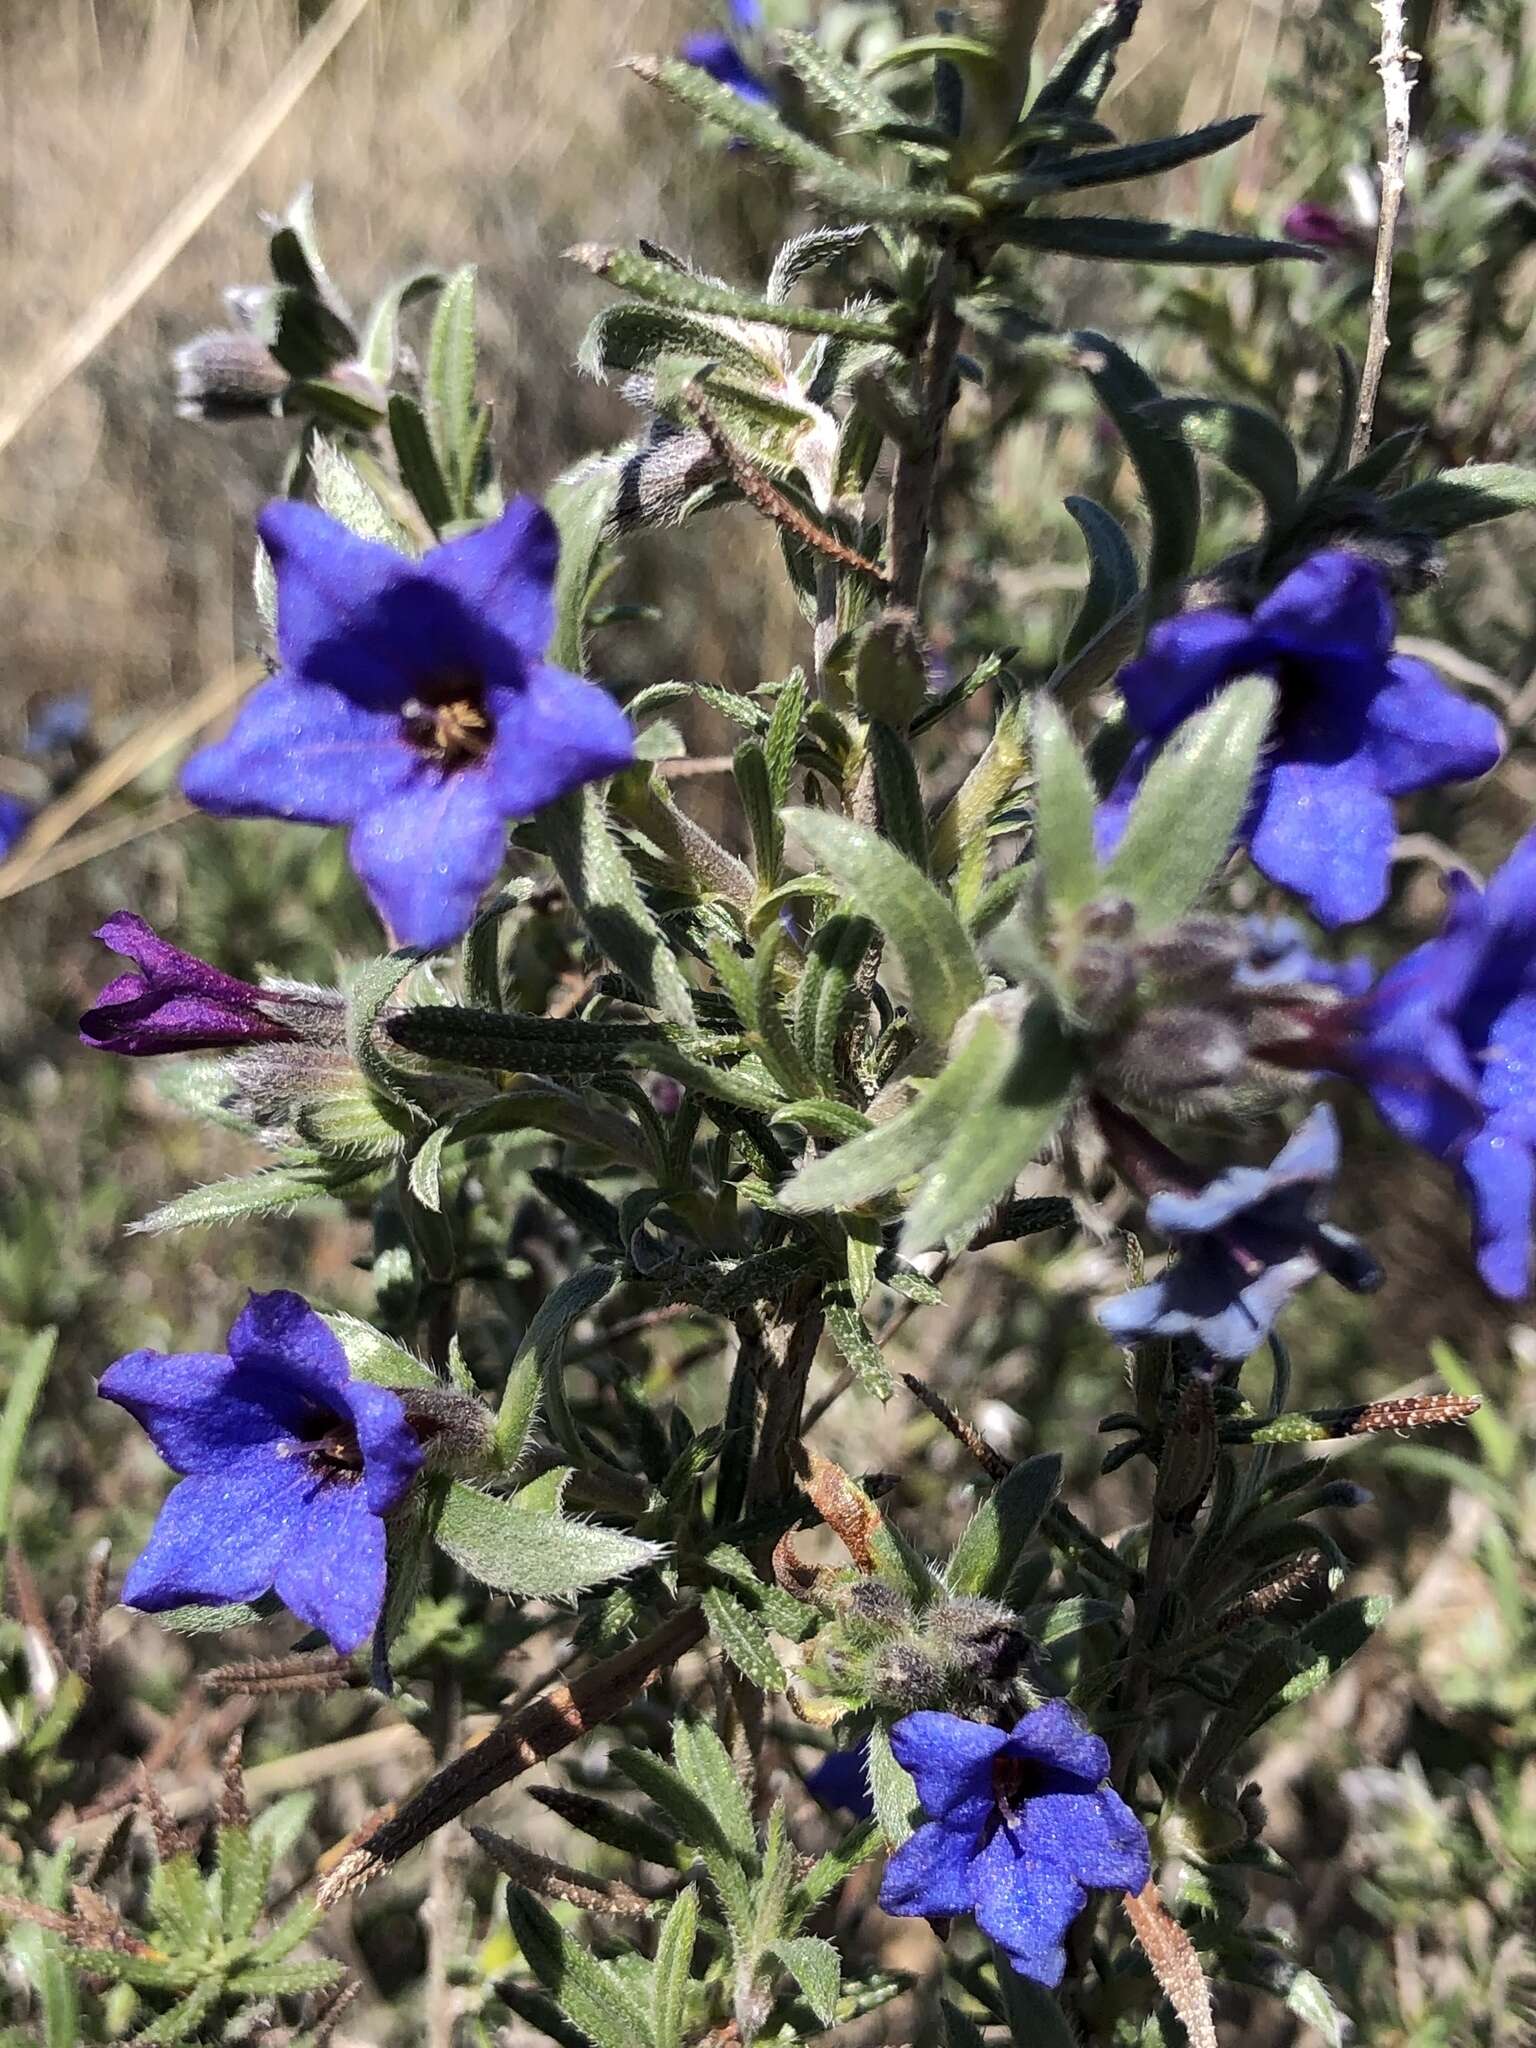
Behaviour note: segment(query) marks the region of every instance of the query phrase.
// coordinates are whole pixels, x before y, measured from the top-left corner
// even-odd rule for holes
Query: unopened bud
[[[913,613],[891,608],[862,634],[853,663],[854,695],[860,714],[900,730],[905,728],[922,707],[928,694],[929,680],[923,640]]]
[[[223,330],[199,334],[172,355],[176,409],[180,417],[215,422],[258,416],[274,416],[279,410],[290,380],[262,342],[251,333]]]
[[[1185,1099],[1199,1091],[1225,1088],[1238,1078],[1248,1060],[1243,1030],[1223,1013],[1191,1006],[1175,1005],[1150,1011],[1106,1048],[1099,1065],[1105,1092],[1161,1107],[1172,1098]]]

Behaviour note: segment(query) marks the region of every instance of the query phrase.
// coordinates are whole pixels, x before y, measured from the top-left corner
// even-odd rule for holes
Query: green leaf
[[[894,1382],[878,1346],[870,1334],[848,1285],[837,1281],[824,1291],[822,1302],[827,1331],[840,1355],[863,1387],[884,1402],[894,1393]]]
[[[897,1762],[892,1751],[888,1730],[878,1723],[871,1729],[868,1740],[868,1774],[876,1821],[890,1848],[900,1847],[923,1817],[914,1780]]]
[[[889,321],[862,314],[834,312],[742,293],[728,286],[628,250],[581,244],[566,254],[603,279],[647,302],[684,312],[724,316],[735,321],[895,347],[898,337]]]
[[[9,1369],[9,1383],[0,1417],[0,1550],[9,1536],[12,1497],[27,1432],[53,1362],[58,1332],[49,1327],[24,1342]]]
[[[1152,538],[1147,580],[1154,593],[1184,577],[1194,559],[1201,509],[1199,478],[1194,458],[1180,436],[1153,422],[1147,415],[1148,404],[1161,398],[1158,386],[1122,348],[1095,330],[1080,330],[1072,336],[1086,364],[1095,393],[1125,440],[1151,520]]]
[[[812,936],[796,994],[794,1029],[796,1042],[825,1088],[835,1089],[840,1085],[839,1052],[855,1007],[861,996],[857,975],[876,932],[868,919],[836,912],[825,919]]]
[[[1139,593],[1140,577],[1131,543],[1117,520],[1095,501],[1075,494],[1063,502],[1082,532],[1089,551],[1091,577],[1078,612],[1060,651],[1062,663],[1072,661]]]
[[[757,1854],[757,1835],[748,1801],[732,1760],[719,1736],[702,1719],[686,1718],[675,1722],[673,1736],[673,1764],[685,1783],[713,1815],[730,1846],[737,1853],[753,1859]]]
[[[1252,676],[1230,684],[1207,709],[1181,725],[1149,767],[1125,830],[1103,878],[1106,891],[1124,895],[1136,908],[1139,931],[1145,935],[1177,920],[1193,907],[1227,858],[1245,814],[1260,753],[1271,723],[1277,698],[1276,685],[1264,677]]]
[[[261,307],[255,331],[277,362],[294,380],[322,377],[352,354],[355,344],[349,328],[321,299],[300,288],[283,286],[269,293]]]
[[[1230,235],[1173,224],[1081,215],[1049,217],[1032,214],[994,218],[998,227],[1015,246],[1076,256],[1090,260],[1193,265],[1243,265],[1284,258],[1319,261],[1319,252],[1308,245],[1245,235]]]
[[[873,130],[904,119],[900,107],[853,66],[843,61],[817,38],[795,30],[780,30],[776,39],[785,59],[812,98],[855,130]],[[844,229],[825,232],[858,238],[864,231]]]
[[[271,1870],[271,1851],[245,1827],[225,1825],[218,1830],[216,1852],[216,1876],[219,1894],[220,1924],[225,1942],[243,1941],[253,1929],[265,1903],[266,1889]]]
[[[841,1958],[832,1943],[819,1937],[801,1936],[777,1941],[768,1952],[797,1982],[821,2025],[829,2029],[835,2023],[841,1983]]]
[[[877,718],[868,725],[867,741],[873,772],[881,834],[923,874],[927,873],[929,852],[928,826],[921,784],[912,750],[901,733]]]
[[[685,1025],[694,1022],[690,991],[666,939],[645,904],[626,858],[609,824],[601,797],[590,785],[556,801],[541,813],[540,824],[546,848],[593,943],[668,1021]]]
[[[326,436],[317,432],[310,443],[309,462],[318,504],[323,511],[357,535],[404,552],[408,538],[353,461]]]
[[[586,631],[587,613],[621,483],[621,470],[616,464],[592,468],[582,465],[556,479],[545,492],[545,506],[559,531],[560,549],[555,588],[556,628],[546,658],[575,673],[586,673]]]
[[[577,1269],[545,1300],[527,1327],[514,1358],[513,1373],[530,1357],[536,1364],[542,1380],[546,1417],[561,1448],[577,1462],[586,1462],[587,1451],[570,1413],[563,1381],[563,1356],[570,1329],[612,1291],[616,1277],[611,1268],[595,1264]],[[509,1411],[505,1402],[497,1423],[496,1446],[498,1457],[506,1460],[521,1399],[519,1395]]]
[[[449,1004],[433,1004],[399,1011],[388,1019],[385,1032],[392,1042],[419,1056],[475,1071],[516,1072],[555,1076],[610,1071],[621,1064],[625,1052],[646,1041],[654,1028],[643,1023],[596,1021],[480,1010]]]
[[[1035,853],[1047,913],[1067,917],[1090,902],[1098,892],[1100,874],[1093,836],[1097,796],[1089,771],[1064,716],[1051,698],[1042,693],[1034,700],[1033,747],[1035,777]]]
[[[527,1964],[561,2009],[599,2048],[655,2048],[651,2022],[615,1969],[594,1956],[585,1942],[564,1930],[541,1902],[519,1888],[508,1891],[507,1908],[512,1931]]]
[[[441,471],[450,484],[459,513],[467,512],[469,484],[466,461],[475,426],[476,334],[476,268],[468,264],[453,273],[439,295],[430,337],[425,385],[428,402],[428,420]]]
[[[291,1214],[298,1207],[332,1199],[367,1175],[368,1168],[341,1173],[334,1168],[273,1168],[195,1188],[163,1205],[129,1228],[131,1232],[156,1234],[248,1218]]]
[[[399,392],[389,396],[388,416],[391,439],[402,480],[433,532],[440,535],[455,517],[454,500],[438,460],[425,414],[415,400]]]
[[[1247,114],[1216,122],[1188,132],[1120,147],[1098,149],[1031,168],[1018,177],[1019,197],[1083,189],[1154,175],[1226,149],[1252,131],[1260,116]]]
[[[1285,1992],[1285,2006],[1304,2026],[1313,2030],[1321,2037],[1325,2048],[1345,2048],[1347,2037],[1345,2019],[1322,1981],[1310,1971],[1296,1969]]]
[[[817,1859],[794,1890],[787,1907],[786,1927],[797,1928],[826,1899],[836,1892],[850,1874],[873,1854],[882,1841],[881,1829],[872,1818],[856,1824],[842,1842]]]
[[[1015,2048],[1077,2048],[1076,2037],[1054,1993],[1045,1986],[1021,1974],[1008,1965],[1002,1953],[998,1951],[996,1972],[1007,2024]]]
[[[957,1021],[983,993],[982,970],[960,920],[938,889],[896,849],[866,827],[827,812],[796,808],[785,811],[785,821],[819,865],[843,885],[856,907],[878,924],[901,963],[916,1023],[933,1043],[945,1047]]]
[[[1304,1660],[1260,1718],[1266,1720],[1284,1707],[1300,1703],[1326,1684],[1368,1641],[1390,1612],[1392,1601],[1386,1596],[1372,1596],[1339,1602],[1308,1622],[1301,1630],[1297,1646]]]
[[[689,1883],[672,1902],[661,1927],[652,1974],[652,2026],[656,2048],[683,2048],[683,2032],[699,1916],[697,1887]]]
[[[570,1521],[557,1514],[523,1508],[500,1496],[486,1493],[454,1480],[433,1534],[440,1549],[474,1577],[497,1590],[522,1596],[560,1599],[624,1576],[653,1561],[659,1554],[658,1545],[597,1524]]]
[[[764,747],[755,739],[747,739],[738,746],[733,757],[733,772],[752,847],[755,871],[760,887],[770,889],[776,884],[782,849],[783,829],[779,820]]]
[[[409,273],[388,287],[376,303],[369,317],[360,351],[360,361],[370,376],[381,388],[387,388],[396,373],[398,362],[398,333],[400,316],[409,307],[425,296],[442,289],[446,281],[444,273],[429,267]]]
[[[925,1178],[906,1219],[898,1249],[904,1258],[951,1240],[964,1241],[992,1205],[1011,1191],[1014,1181],[1050,1140],[1066,1113],[1077,1084],[1077,1057],[1053,1004],[1041,997],[1025,1012],[1012,1061],[989,1093],[978,1095]]]
[[[217,1633],[258,1624],[276,1610],[274,1602],[265,1608],[246,1603],[231,1603],[224,1605],[191,1604],[158,1613],[155,1618],[159,1624],[179,1634],[190,1635]]]
[[[787,1677],[765,1630],[755,1616],[735,1596],[716,1586],[703,1591],[701,1602],[717,1644],[742,1675],[765,1693],[782,1694],[787,1688]]]
[[[959,1053],[908,1109],[799,1171],[779,1192],[779,1200],[792,1211],[805,1212],[853,1207],[885,1193],[902,1181],[925,1170],[953,1139],[979,1096],[996,1091],[1014,1058],[1013,1038],[994,1017],[981,1015]]]
[[[1396,493],[1385,501],[1383,509],[1392,527],[1398,531],[1418,531],[1447,536],[1465,528],[1536,507],[1536,471],[1509,464],[1472,464],[1448,471]]]
[[[1252,407],[1211,399],[1171,398],[1150,402],[1144,409],[1154,423],[1181,433],[1193,447],[1220,462],[1260,496],[1272,526],[1284,523],[1294,509],[1300,492],[1296,450],[1282,426],[1270,415]]]
[[[352,1378],[392,1388],[440,1388],[444,1382],[431,1368],[362,1319],[338,1312],[325,1312],[321,1317],[342,1345]]]
[[[951,1590],[958,1595],[971,1595],[1006,1601],[1009,1585],[1026,1547],[1033,1541],[1042,1520],[1060,1486],[1063,1464],[1058,1453],[1044,1453],[1019,1462],[978,1508],[949,1561],[945,1575]]]
[[[749,377],[782,376],[775,335],[756,348],[740,324],[693,314],[672,306],[647,303],[618,303],[604,308],[592,321],[577,356],[580,369],[595,377],[632,374],[668,362],[688,363],[696,369],[708,363],[720,363]]]

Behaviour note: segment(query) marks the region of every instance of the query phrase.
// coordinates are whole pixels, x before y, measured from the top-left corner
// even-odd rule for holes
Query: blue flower
[[[1248,943],[1248,953],[1233,975],[1234,986],[1256,993],[1312,985],[1330,988],[1348,997],[1365,993],[1375,977],[1370,961],[1358,956],[1337,962],[1325,960],[1311,951],[1301,924],[1293,918],[1272,918],[1254,915],[1242,920]]]
[[[895,1758],[913,1775],[927,1820],[890,1859],[881,1888],[880,1903],[889,1914],[930,1917],[969,1913],[1004,1951],[1015,1970],[1049,1986],[1060,1982],[1065,1966],[1064,1936],[1094,1887],[1140,1892],[1150,1878],[1150,1854],[1145,1828],[1105,1780],[1110,1759],[1104,1742],[1083,1729],[1065,1703],[1057,1699],[1027,1715],[1009,1732],[941,1712],[918,1712],[895,1724],[890,1735]]]
[[[314,508],[285,500],[267,508],[259,527],[277,573],[279,673],[247,699],[230,734],[189,761],[182,784],[192,801],[213,813],[351,825],[350,858],[397,943],[431,948],[460,937],[503,860],[508,826],[578,787],[622,769],[633,759],[633,734],[620,708],[600,689],[543,661],[554,623],[553,590],[559,542],[552,520],[532,499],[520,498],[494,524],[436,547],[418,561],[352,533]]]
[[[1122,1343],[1193,1334],[1219,1359],[1245,1360],[1265,1338],[1290,1295],[1324,1269],[1356,1292],[1378,1285],[1381,1273],[1356,1240],[1318,1216],[1339,1168],[1339,1137],[1333,1111],[1322,1105],[1313,1111],[1267,1168],[1243,1166],[1228,1169],[1197,1190],[1167,1188],[1152,1195],[1147,1206],[1148,1224],[1174,1242],[1179,1255],[1156,1281],[1098,1307],[1100,1325]]]
[[[24,836],[35,814],[35,807],[13,793],[0,790],[0,861],[7,857]]]
[[[746,61],[733,35],[717,31],[705,31],[686,36],[679,46],[679,56],[743,98],[761,104],[773,104],[775,95],[769,85],[753,71]],[[763,21],[759,0],[730,0],[729,12],[735,31],[751,34],[761,29]]]
[[[297,1041],[320,1032],[333,1039],[340,1036],[344,1013],[340,997],[330,992],[293,986],[257,987],[234,978],[165,941],[142,918],[123,909],[108,919],[94,935],[135,964],[133,970],[110,981],[80,1021],[81,1038],[90,1047],[135,1057]]]
[[[830,1751],[805,1777],[806,1788],[819,1803],[830,1811],[842,1810],[861,1822],[874,1814],[874,1804],[868,1781],[868,1740],[862,1739],[852,1747]]]
[[[1323,1021],[1320,1062],[1363,1082],[1384,1119],[1409,1140],[1457,1167],[1472,1203],[1478,1269],[1493,1292],[1514,1300],[1530,1291],[1532,1218],[1536,1203],[1536,836],[1529,833],[1482,891],[1464,873],[1450,876],[1444,929],[1391,968],[1368,997],[1348,1007],[1343,1018]]]
[[[321,1317],[293,1292],[254,1294],[230,1333],[228,1355],[169,1355],[144,1349],[116,1361],[100,1379],[100,1393],[126,1408],[146,1429],[164,1460],[183,1477],[162,1508],[146,1548],[128,1572],[122,1596],[127,1605],[158,1613],[183,1605],[249,1602],[273,1589],[292,1612],[347,1653],[368,1639],[382,1609],[386,1579],[385,1517],[401,1504],[423,1460],[398,1393],[351,1379],[343,1348]]]
[[[1119,678],[1130,723],[1140,736],[1099,817],[1101,852],[1117,844],[1147,768],[1178,727],[1235,679],[1258,672],[1279,684],[1278,712],[1242,835],[1257,868],[1304,899],[1318,919],[1330,928],[1368,918],[1385,900],[1395,829],[1393,798],[1484,773],[1498,760],[1503,739],[1494,715],[1457,695],[1423,662],[1393,653],[1394,620],[1383,572],[1357,555],[1332,549],[1304,561],[1248,616],[1220,609],[1190,611],[1153,626],[1142,655]]]

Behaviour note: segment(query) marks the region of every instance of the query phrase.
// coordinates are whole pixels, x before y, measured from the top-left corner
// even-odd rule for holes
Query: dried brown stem
[[[1379,56],[1375,61],[1381,77],[1386,121],[1386,156],[1381,165],[1381,190],[1369,330],[1350,456],[1351,464],[1360,460],[1369,445],[1386,352],[1389,346],[1388,323],[1396,229],[1404,189],[1410,134],[1410,103],[1418,59],[1405,45],[1405,12],[1403,0],[1376,0],[1382,24]]]
[[[610,1719],[705,1636],[707,1629],[702,1610],[691,1606],[674,1614],[649,1636],[588,1670],[569,1685],[559,1684],[498,1724],[480,1741],[439,1771],[391,1818],[343,1856],[317,1890],[318,1903],[325,1910],[362,1889],[471,1806]]]
[[[474,1826],[468,1830],[481,1849],[516,1886],[575,1906],[589,1912],[626,1917],[650,1917],[656,1903],[618,1879],[598,1880],[539,1854],[488,1828]]]

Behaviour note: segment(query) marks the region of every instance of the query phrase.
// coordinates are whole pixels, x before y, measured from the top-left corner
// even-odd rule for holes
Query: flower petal
[[[1398,655],[1388,665],[1389,680],[1373,697],[1366,717],[1364,738],[1377,786],[1389,796],[1399,796],[1452,781],[1467,780],[1489,772],[1503,753],[1503,730],[1497,718],[1486,707],[1470,702],[1447,685],[1427,663]]]
[[[203,1472],[182,1480],[168,1495],[144,1551],[129,1570],[121,1595],[125,1604],[150,1612],[162,1612],[184,1604],[219,1604],[256,1599],[269,1590],[292,1528],[302,1516],[309,1483],[304,1467],[271,1451],[251,1453],[218,1472]]]
[[[231,1356],[243,1373],[270,1377],[288,1383],[297,1394],[331,1414],[341,1414],[350,1373],[344,1351],[331,1329],[303,1297],[286,1289],[252,1294],[229,1333]]]
[[[519,688],[492,687],[487,697],[495,728],[495,742],[483,766],[503,818],[527,818],[575,788],[615,773],[632,763],[636,740],[627,716],[603,688],[542,662],[531,667]]]
[[[1266,876],[1304,898],[1319,921],[1330,928],[1368,918],[1385,901],[1395,825],[1390,802],[1363,777],[1359,763],[1348,758],[1334,762],[1279,760],[1274,764],[1249,849],[1255,864]]]
[[[369,709],[325,684],[283,673],[257,688],[244,703],[228,736],[195,754],[182,769],[182,790],[193,803],[217,816],[274,817],[315,824],[349,823],[408,788],[419,772],[421,756],[407,743],[397,711]]]
[[[881,1883],[880,1902],[883,1911],[898,1916],[937,1916],[971,1911],[974,1903],[974,1884],[971,1871],[976,1836],[969,1830],[931,1822],[918,1828],[890,1857]]]
[[[349,858],[396,944],[435,950],[453,944],[468,928],[480,899],[499,871],[506,853],[508,815],[489,778],[488,760],[450,774],[422,771],[413,788],[359,818],[349,841]]]
[[[1118,683],[1132,724],[1138,734],[1163,739],[1229,681],[1269,666],[1264,640],[1248,617],[1218,609],[1188,611],[1163,621],[1149,631],[1144,652],[1122,670]]]
[[[1051,1987],[1060,1982],[1065,1969],[1065,1935],[1087,1900],[1083,1887],[1068,1873],[1024,1854],[1011,1829],[1002,1828],[972,1866],[977,1924],[1006,1950],[1013,1969]]]
[[[1372,562],[1345,550],[1323,550],[1305,559],[1256,609],[1252,625],[1291,656],[1382,662],[1390,652],[1394,629],[1393,612],[1383,571]]]
[[[1536,1165],[1530,1143],[1494,1122],[1470,1141],[1460,1163],[1474,1211],[1474,1239],[1478,1268],[1486,1285],[1501,1298],[1518,1301],[1530,1292],[1532,1220],[1536,1205]]]
[[[298,1618],[323,1631],[338,1652],[349,1653],[368,1639],[382,1610],[386,1583],[386,1540],[383,1522],[369,1508],[364,1487],[353,1481],[331,1481],[315,1487],[289,1532],[274,1578],[277,1595]]]
[[[1002,1730],[949,1713],[926,1711],[909,1715],[894,1724],[889,1734],[895,1759],[914,1777],[922,1806],[930,1818],[978,1832],[996,1804],[992,1780],[992,1761],[1009,1740]]]
[[[97,1385],[99,1394],[125,1408],[147,1432],[163,1460],[178,1473],[224,1473],[239,1455],[290,1439],[303,1405],[283,1377],[245,1373],[228,1355],[172,1354],[143,1349],[125,1356],[107,1368]]]
[[[1065,1701],[1054,1698],[1023,1717],[1008,1735],[1005,1746],[1007,1754],[1048,1764],[1095,1787],[1107,1776],[1110,1763],[1109,1751],[1102,1739],[1085,1728]]]
[[[1019,1825],[1027,1859],[1061,1869],[1086,1887],[1140,1891],[1150,1877],[1150,1851],[1145,1827],[1114,1790],[1107,1787],[1090,1793],[1049,1793],[1029,1800]]]
[[[343,1400],[354,1421],[358,1445],[363,1458],[366,1498],[371,1513],[384,1516],[398,1506],[422,1467],[423,1451],[407,1420],[406,1411],[399,1395],[389,1388],[355,1380],[346,1387]]]
[[[524,662],[539,663],[552,636],[555,618],[553,591],[560,550],[559,534],[549,513],[533,497],[519,496],[493,523],[432,549],[421,559],[420,572],[462,601],[477,620],[512,643]]]
[[[462,607],[424,572],[423,564],[382,543],[364,539],[312,506],[288,498],[268,504],[257,523],[277,580],[277,643],[281,664],[295,678],[334,688],[360,708],[397,709],[424,674],[459,660],[466,622]]]

